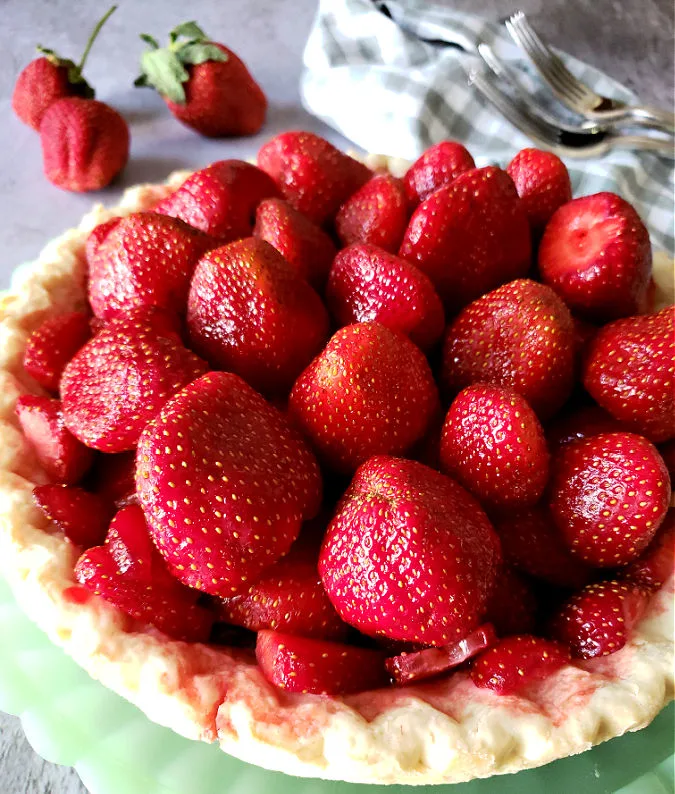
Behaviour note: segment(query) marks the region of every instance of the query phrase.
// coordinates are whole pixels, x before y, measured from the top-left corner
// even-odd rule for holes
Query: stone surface
[[[325,133],[325,127],[307,115],[299,105],[297,88],[303,44],[314,14],[315,0],[229,0],[225,3],[192,0],[187,11],[179,0],[164,0],[161,4],[124,2],[108,24],[90,58],[87,75],[98,88],[98,97],[118,107],[133,126],[132,162],[120,183],[96,195],[96,200],[111,204],[125,185],[163,179],[173,168],[203,165],[218,158],[251,156],[265,138],[285,128],[311,128]],[[18,72],[30,59],[37,41],[73,58],[79,56],[86,33],[108,5],[100,0],[76,3],[65,0],[42,0],[38,15],[35,1],[2,0],[0,34],[0,111],[6,122],[0,127],[0,289],[7,286],[13,266],[36,255],[47,239],[74,224],[91,205],[93,196],[63,193],[47,183],[42,174],[38,135],[17,121],[10,109],[11,92]],[[142,44],[136,35],[144,31],[163,39],[170,28],[187,17],[197,19],[210,35],[231,45],[246,62],[270,98],[269,123],[257,138],[234,141],[203,141],[173,120],[155,93],[131,89]],[[557,46],[601,68],[631,87],[646,101],[668,106],[673,102],[673,8],[671,0],[642,0],[631,4],[617,0],[520,0],[519,6],[530,14],[539,31]],[[0,791],[4,794],[87,794],[74,771],[44,762],[29,748],[17,719],[0,714]],[[509,13],[515,5],[504,0],[453,0],[454,7],[496,17]]]

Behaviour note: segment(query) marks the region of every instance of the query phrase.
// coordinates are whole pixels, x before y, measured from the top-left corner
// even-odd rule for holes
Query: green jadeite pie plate
[[[675,712],[671,703],[646,730],[610,741],[576,757],[564,759],[536,770],[459,785],[411,788],[400,786],[370,786],[294,778],[248,765],[223,753],[216,747],[188,740],[148,720],[141,711],[95,681],[40,631],[19,609],[6,583],[0,578],[0,709],[19,716],[26,734],[35,751],[51,762],[74,766],[91,794],[367,794],[394,794],[432,791],[436,794],[606,794],[620,791],[624,794],[673,794],[673,729]]]

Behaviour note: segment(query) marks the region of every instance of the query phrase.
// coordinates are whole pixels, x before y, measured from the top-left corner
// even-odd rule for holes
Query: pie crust
[[[41,391],[22,370],[22,353],[29,335],[46,317],[85,306],[83,245],[91,228],[111,217],[150,208],[185,180],[186,172],[173,174],[166,184],[141,186],[127,190],[120,205],[109,210],[98,205],[83,218],[79,226],[49,243],[36,261],[15,271],[11,291],[0,297],[0,567],[21,607],[37,625],[95,678],[139,707],[150,719],[192,739],[218,743],[225,752],[254,764],[296,775],[358,782],[415,785],[458,782],[526,769],[581,752],[608,739],[646,726],[673,697],[673,636],[675,583],[672,578],[654,597],[628,644],[616,654],[566,667],[520,696],[501,696],[474,686],[465,672],[432,683],[337,698],[282,693],[266,682],[248,652],[172,641],[154,630],[145,630],[115,608],[75,586],[72,573],[76,554],[33,504],[32,488],[46,479],[18,428],[13,409],[20,393]],[[672,263],[665,254],[656,257],[655,275],[661,284],[660,302],[672,303]],[[400,171],[404,164],[370,156],[368,163]]]

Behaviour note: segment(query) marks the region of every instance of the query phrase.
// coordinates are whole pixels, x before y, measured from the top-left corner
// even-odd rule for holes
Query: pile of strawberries
[[[674,307],[647,315],[653,288],[648,233],[634,209],[617,195],[604,193],[572,200],[569,175],[557,156],[530,148],[519,153],[506,169],[476,166],[463,145],[447,141],[430,148],[401,179],[371,170],[313,134],[287,131],[261,147],[257,167],[237,160],[220,161],[194,174],[152,210],[113,219],[95,228],[86,244],[90,311],[52,317],[33,333],[25,352],[25,370],[45,392],[18,400],[18,420],[51,481],[34,489],[37,504],[81,554],[75,568],[77,599],[101,596],[135,619],[130,631],[149,623],[177,640],[254,645],[261,670],[272,683],[289,691],[338,694],[425,679],[468,665],[475,685],[508,694],[573,661],[613,653],[624,645],[650,598],[672,572],[673,517],[668,466],[675,459]]]
[[[129,156],[130,136],[127,122],[114,108],[94,99],[94,90],[83,76],[83,69],[91,48],[101,29],[117,7],[113,5],[97,24],[88,41],[79,64],[61,57],[52,50],[37,46],[42,56],[30,62],[18,76],[12,99],[12,107],[21,121],[40,132],[44,172],[50,182],[60,188],[76,192],[95,191],[107,186],[125,166]],[[259,131],[265,120],[267,99],[241,59],[226,46],[212,42],[195,22],[185,22],[170,31],[168,47],[161,48],[155,39],[145,34],[140,38],[150,46],[141,59],[141,74],[135,82],[135,86],[155,88],[164,99],[169,109],[178,120],[205,136],[214,137],[250,135]]]

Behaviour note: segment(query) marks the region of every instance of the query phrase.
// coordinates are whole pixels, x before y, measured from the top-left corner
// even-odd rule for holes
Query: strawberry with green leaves
[[[231,50],[224,45],[211,41],[195,21],[180,24],[170,32],[168,46],[162,49],[152,36],[144,34],[140,37],[150,48],[141,56],[141,74],[135,82],[135,86],[155,88],[165,101],[169,109],[178,120],[206,137],[218,137],[252,135],[259,131],[264,122],[267,108],[267,98],[241,59]]]

